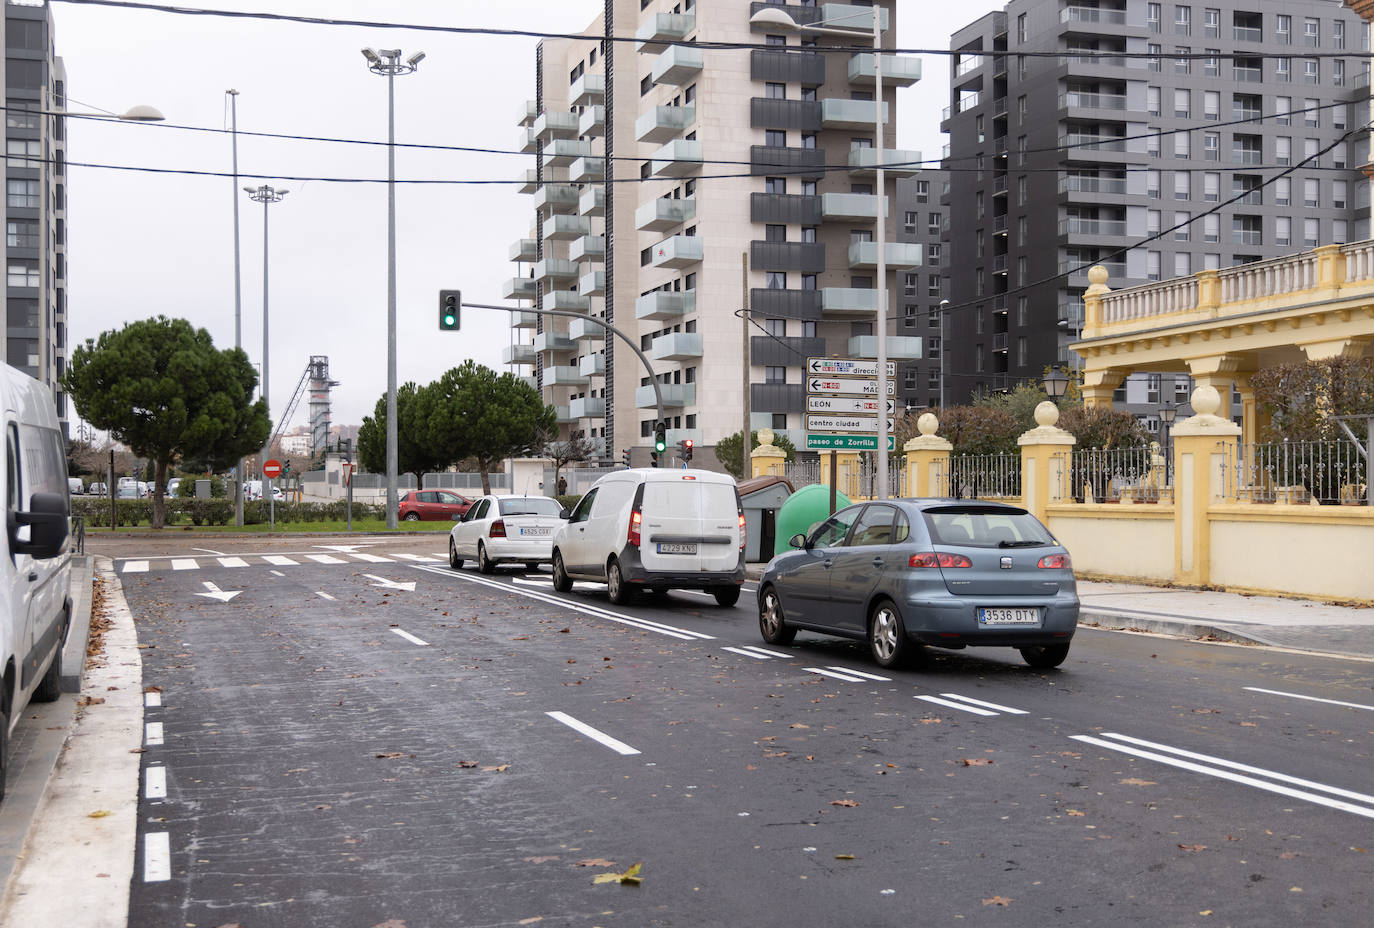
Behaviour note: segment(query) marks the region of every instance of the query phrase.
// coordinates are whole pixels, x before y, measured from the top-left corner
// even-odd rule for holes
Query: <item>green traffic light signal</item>
[[[460,327],[461,291],[453,290],[440,290],[439,327],[441,331],[457,331]]]
[[[660,420],[655,427],[655,450],[660,453],[666,451],[666,424]]]

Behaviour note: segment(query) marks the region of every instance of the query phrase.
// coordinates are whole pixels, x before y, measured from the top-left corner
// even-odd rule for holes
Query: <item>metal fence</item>
[[[1370,468],[1361,448],[1350,442],[1342,441],[1307,442],[1291,441],[1238,445],[1233,459],[1227,462],[1225,478],[1227,495],[1256,502],[1308,503],[1314,500],[1323,504],[1370,505],[1369,482]]]
[[[934,491],[950,497],[972,499],[1019,498],[1022,492],[1021,485],[1022,458],[1020,454],[981,454],[977,455],[952,455],[949,460],[949,470],[937,477],[943,487]]]
[[[1067,461],[1063,471],[1065,485],[1062,489],[1063,498],[1080,502],[1091,501],[1098,502],[1128,499],[1145,502],[1158,502],[1172,485],[1172,469],[1168,456],[1161,455],[1154,445],[1148,447],[1113,449],[1082,449],[1066,453]]]
[[[857,467],[841,467],[837,475],[836,484],[837,491],[851,498],[875,498],[877,486],[877,461],[871,453],[860,456]],[[784,477],[796,488],[822,483],[822,462],[818,459],[793,461],[785,464]],[[905,464],[901,458],[894,458],[889,461],[888,476],[888,497],[899,498],[907,495],[907,477]]]

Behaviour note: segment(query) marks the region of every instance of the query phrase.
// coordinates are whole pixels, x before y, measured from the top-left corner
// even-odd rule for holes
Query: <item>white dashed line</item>
[[[1250,691],[1272,695],[1280,696],[1351,708],[1374,711],[1374,706],[1322,698],[1299,694],[1247,686],[1242,689]]]
[[[346,552],[351,557],[365,562],[374,563],[392,563],[391,559],[361,552]]]
[[[316,595],[326,600],[332,601],[336,601],[336,597],[333,596],[326,592],[322,591],[316,591]]]
[[[162,706],[161,695],[159,692],[147,692],[145,695],[145,707],[154,708]]]
[[[995,712],[954,701],[933,696],[919,695],[915,698],[931,703],[977,715],[988,717],[998,715]]]
[[[802,668],[807,672],[825,676],[841,680],[847,682],[863,682],[863,678],[858,676],[853,676],[846,672],[841,672],[833,670],[813,667]]]
[[[217,559],[221,566],[228,568],[239,568],[248,566],[246,561],[239,557],[222,557]]]
[[[150,766],[145,771],[145,798],[149,800],[166,798],[167,793],[166,778],[166,768],[162,766]]]
[[[159,722],[150,722],[145,724],[145,746],[161,746],[164,742],[163,723]]]
[[[429,643],[399,628],[392,628],[391,631],[406,640],[418,646],[428,646]]]
[[[788,653],[773,651],[761,647],[749,645],[744,645],[742,649],[753,653],[772,658],[790,658],[794,656]]]
[[[394,555],[394,557],[410,561],[429,563],[436,560],[444,560],[447,556],[422,555],[410,553],[399,553]]]
[[[944,698],[978,706],[998,712],[1014,715],[1029,714],[1024,710],[1017,709],[973,698],[951,693],[941,693]]]
[[[869,680],[881,682],[891,682],[891,678],[849,668],[832,666],[831,669],[860,677]]]
[[[145,560],[131,560],[125,562],[122,573],[137,573],[148,572],[149,568],[149,561]]]
[[[550,711],[546,715],[622,755],[638,755],[640,751],[562,712]]]
[[[758,660],[767,660],[771,659],[768,655],[760,654],[741,648],[726,646],[723,650]]]
[[[281,577],[285,577],[285,574],[277,570],[273,570],[269,572],[276,576]]]
[[[144,843],[144,869],[143,878],[145,882],[158,882],[170,880],[171,875],[170,852],[170,835],[166,832],[146,833]]]

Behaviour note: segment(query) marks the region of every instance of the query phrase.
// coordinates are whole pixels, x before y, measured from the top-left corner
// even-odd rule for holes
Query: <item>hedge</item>
[[[230,499],[194,499],[168,498],[165,502],[165,524],[228,525],[234,520],[234,501]],[[340,500],[327,503],[301,502],[277,502],[273,513],[276,523],[338,522],[347,519],[347,501]],[[118,526],[134,526],[151,522],[153,501],[149,499],[115,499],[115,510]],[[108,527],[110,523],[110,502],[108,498],[92,499],[72,498],[72,515],[84,517],[87,527]],[[266,523],[269,519],[268,504],[263,500],[244,502],[244,524],[249,525]],[[383,519],[384,506],[354,502],[352,507],[354,520]]]

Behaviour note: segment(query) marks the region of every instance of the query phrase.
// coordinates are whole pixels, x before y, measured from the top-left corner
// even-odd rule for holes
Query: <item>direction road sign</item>
[[[269,459],[263,463],[262,471],[264,476],[270,479],[273,479],[279,476],[281,472],[281,463],[275,459]]]
[[[877,451],[877,435],[855,435],[819,434],[807,433],[806,440],[806,450],[824,450]],[[895,449],[895,436],[889,435],[887,441],[887,447],[890,452]]]
[[[813,431],[858,432],[878,432],[878,420],[877,416],[807,415],[807,429]],[[895,420],[887,419],[887,426],[889,433],[895,431]]]
[[[809,375],[832,375],[843,376],[876,377],[878,370],[876,360],[845,358],[809,358],[807,370]],[[885,365],[888,378],[895,376],[895,363],[889,360]]]
[[[877,395],[877,379],[821,377],[807,377],[806,383],[809,393],[840,394]],[[895,382],[891,379],[887,379],[887,396],[895,396]]]
[[[807,395],[807,408],[808,412],[859,413],[876,416],[879,410],[879,403],[876,397],[864,397]],[[886,413],[890,416],[895,413],[895,402],[892,398],[885,401]]]

